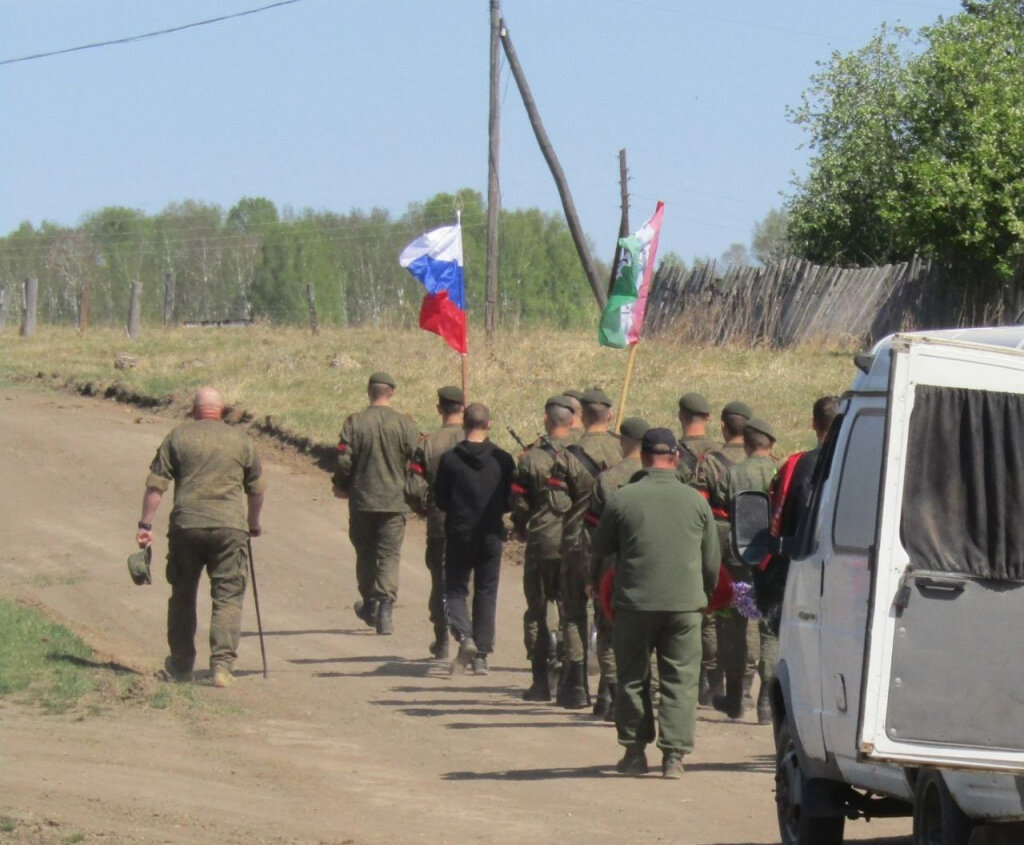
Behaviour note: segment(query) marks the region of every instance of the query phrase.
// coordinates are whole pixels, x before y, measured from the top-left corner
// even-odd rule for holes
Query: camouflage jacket
[[[333,479],[334,486],[349,493],[349,510],[374,512],[407,513],[409,509],[404,496],[404,485],[408,464],[418,446],[419,434],[413,421],[389,407],[373,405],[346,418],[339,436],[337,464]]]
[[[553,559],[559,556],[562,538],[563,518],[571,504],[567,493],[549,486],[552,469],[557,458],[572,441],[571,436],[553,437],[545,435],[525,450],[519,458],[510,494],[510,507],[514,529],[527,533],[527,553],[543,559]]]
[[[410,507],[415,511],[427,517],[427,536],[431,538],[439,538],[444,536],[444,513],[436,507],[432,489],[442,455],[462,440],[464,436],[462,426],[456,423],[450,423],[423,437],[409,464],[405,482],[405,496]]]

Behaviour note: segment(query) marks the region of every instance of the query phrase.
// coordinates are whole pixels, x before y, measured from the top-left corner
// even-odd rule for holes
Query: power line
[[[280,0],[260,7],[220,16],[218,17],[142,34],[41,53],[10,59],[0,60],[0,65],[5,65],[34,60],[78,51],[132,42],[169,34],[197,27],[255,14],[271,9],[297,3],[301,0]]]

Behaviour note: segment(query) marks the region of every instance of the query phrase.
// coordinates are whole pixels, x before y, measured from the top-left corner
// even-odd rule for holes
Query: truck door
[[[888,420],[875,560],[871,583],[858,743],[861,757],[907,764],[1024,772],[1024,651],[1019,644],[1024,591],[1024,354],[1013,349],[924,338],[893,339]]]

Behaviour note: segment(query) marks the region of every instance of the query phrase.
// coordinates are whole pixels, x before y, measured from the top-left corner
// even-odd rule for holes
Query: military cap
[[[749,420],[753,417],[753,411],[747,404],[740,401],[731,401],[724,406],[722,410],[722,417],[731,414],[739,415]]]
[[[130,576],[136,585],[151,584],[151,574],[150,565],[152,553],[152,546],[147,546],[139,551],[129,556],[127,562]]]
[[[397,387],[395,380],[387,373],[383,371],[378,371],[371,374],[369,378],[369,384],[383,384],[395,388]]]
[[[619,432],[621,436],[637,441],[641,441],[644,435],[650,428],[649,422],[639,417],[630,417],[623,420],[619,428]]]
[[[711,415],[711,408],[707,400],[702,394],[694,392],[690,392],[683,395],[679,400],[679,409],[695,415]]]
[[[552,405],[564,408],[575,413],[575,410],[569,398],[565,395],[559,394],[548,398],[545,403],[545,408]]]
[[[462,389],[456,386],[444,386],[438,389],[437,393],[439,401],[445,401],[453,403],[464,404],[464,395]]]
[[[572,389],[563,391],[562,395],[570,397],[578,401],[581,401],[584,394],[580,391]]]
[[[610,408],[613,404],[611,400],[603,390],[595,387],[590,389],[583,393],[580,401],[586,404],[599,404],[604,405]]]
[[[777,440],[776,436],[770,424],[762,418],[752,417],[746,424],[745,429],[751,429],[765,435],[771,439],[773,443]]]
[[[662,427],[654,427],[649,429],[642,435],[641,448],[643,452],[651,454],[673,454],[678,452],[678,444],[675,436],[670,429]]]

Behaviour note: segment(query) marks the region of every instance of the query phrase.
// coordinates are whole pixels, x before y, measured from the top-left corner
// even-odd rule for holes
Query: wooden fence
[[[811,342],[863,345],[896,331],[1020,322],[1024,308],[1024,274],[1018,272],[1013,280],[969,287],[957,284],[954,270],[930,261],[916,258],[905,263],[866,268],[842,268],[821,266],[797,259],[787,259],[767,266],[731,268],[718,276],[714,262],[686,271],[664,264],[656,274],[648,300],[644,331],[649,335],[669,333],[693,344],[743,343],[784,347]]]

